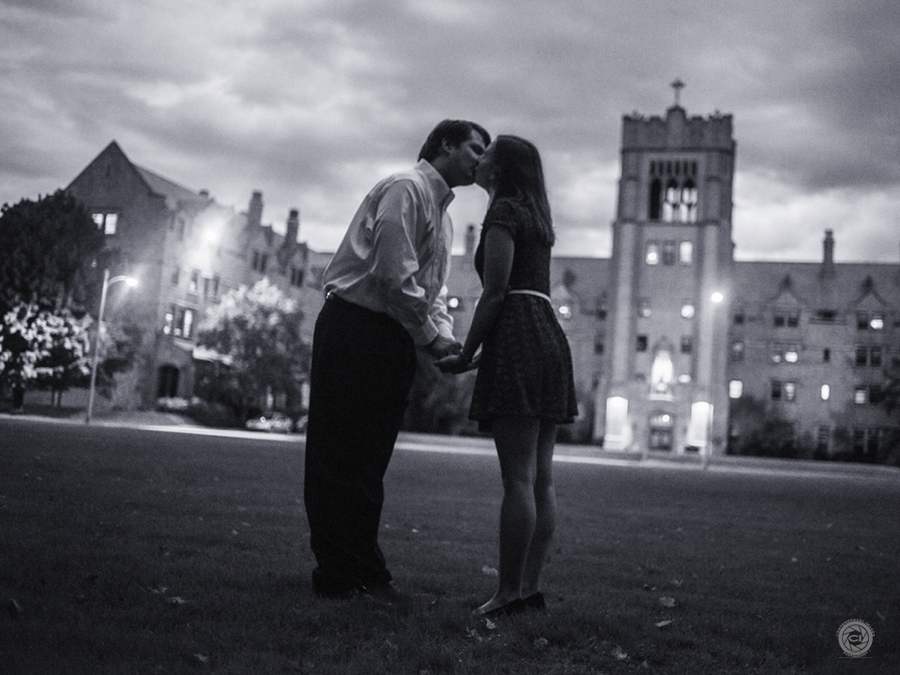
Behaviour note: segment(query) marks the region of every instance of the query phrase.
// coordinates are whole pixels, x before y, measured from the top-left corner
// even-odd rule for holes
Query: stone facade
[[[732,193],[736,147],[730,114],[689,118],[677,103],[662,117],[627,116],[623,118],[620,184],[611,258],[553,257],[551,298],[572,347],[581,412],[579,439],[594,441],[608,450],[647,454],[724,453],[729,442],[745,431],[728,421],[731,404],[751,398],[763,402],[769,414],[788,422],[795,438],[822,456],[848,452],[870,458],[889,431],[900,426],[879,404],[886,381],[885,368],[900,369],[900,264],[835,264],[833,234],[826,231],[822,263],[735,262],[732,237]],[[456,257],[449,286],[460,335],[464,336],[481,289],[471,263],[476,231],[470,225],[466,254]]]
[[[140,280],[138,287],[126,289],[124,284],[111,285],[104,321],[133,325],[142,337],[134,369],[118,377],[111,406],[124,409],[151,408],[161,397],[190,397],[194,392],[195,361],[215,357],[196,345],[196,330],[207,308],[229,290],[254,283],[265,276],[300,303],[307,315],[314,317],[321,305],[321,274],[329,256],[314,252],[298,240],[299,212],[290,212],[284,236],[262,223],[262,193],[254,192],[245,213],[218,204],[204,191],[194,192],[131,162],[118,145],[113,141],[65,189],[85,204],[106,233],[107,248],[118,252],[117,263],[110,275],[127,274]],[[303,329],[311,341],[312,321],[306,320]]]

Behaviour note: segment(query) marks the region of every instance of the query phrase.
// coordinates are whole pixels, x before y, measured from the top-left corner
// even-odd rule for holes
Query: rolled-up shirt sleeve
[[[415,280],[421,264],[417,254],[417,242],[424,237],[435,237],[434,231],[418,232],[419,224],[430,222],[423,212],[422,199],[417,196],[415,185],[409,181],[399,181],[387,189],[381,198],[373,220],[369,224],[372,248],[371,273],[378,289],[387,304],[387,313],[403,325],[417,344],[428,345],[440,332],[432,316],[432,303],[427,296],[426,290]]]

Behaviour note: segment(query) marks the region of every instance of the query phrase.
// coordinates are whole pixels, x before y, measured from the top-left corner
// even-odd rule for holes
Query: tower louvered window
[[[649,219],[667,222],[696,222],[698,209],[697,170],[697,161],[675,160],[673,161],[651,161],[650,169]]]

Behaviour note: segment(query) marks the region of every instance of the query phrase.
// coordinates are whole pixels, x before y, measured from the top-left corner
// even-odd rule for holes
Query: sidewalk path
[[[624,467],[651,470],[688,470],[793,477],[827,477],[841,479],[878,479],[900,482],[900,467],[834,462],[724,456],[711,458],[707,467],[703,466],[700,457],[679,455],[670,456],[658,455],[642,458],[639,454],[603,451],[599,446],[589,445],[558,444],[554,456],[555,462]],[[92,426],[135,428],[164,433],[175,433],[239,438],[290,444],[305,443],[305,434],[283,434],[203,427],[184,416],[174,413],[150,411],[111,413],[92,420]],[[406,432],[401,432],[395,448],[403,452],[433,452],[466,455],[495,456],[493,441],[488,437],[445,436]],[[37,415],[0,413],[0,419],[28,420],[38,422],[66,424],[84,424],[83,415],[75,415],[65,418],[54,418]]]

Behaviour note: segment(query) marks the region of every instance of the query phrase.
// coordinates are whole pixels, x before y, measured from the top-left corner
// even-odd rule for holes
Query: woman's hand
[[[478,363],[480,359],[480,355],[476,355],[474,359],[470,360],[461,354],[457,354],[444,357],[436,361],[435,364],[441,371],[445,373],[460,374],[478,367]]]

